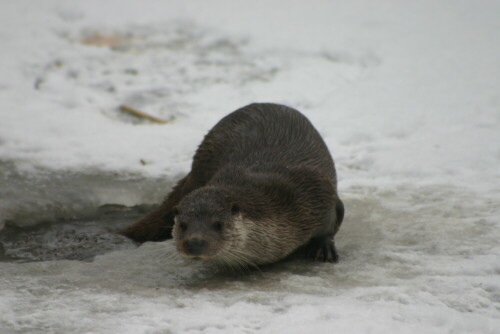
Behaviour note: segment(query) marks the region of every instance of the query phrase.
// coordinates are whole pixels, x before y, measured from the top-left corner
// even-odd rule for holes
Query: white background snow
[[[170,242],[148,243],[136,249],[120,250],[96,257],[93,262],[63,260],[22,263],[0,262],[0,333],[429,333],[500,333],[500,2],[454,0],[426,1],[129,1],[16,1],[0,2],[0,169],[0,225],[29,226],[60,215],[77,215],[107,203],[130,205],[159,201],[174,180],[189,170],[192,155],[207,130],[226,114],[256,100],[283,103],[303,111],[323,135],[336,161],[340,194],[346,205],[346,219],[336,239],[341,259],[337,265],[290,261],[239,276],[178,258]],[[117,109],[123,103],[172,121],[165,125],[135,120]],[[96,34],[118,38],[112,47],[83,43]]]

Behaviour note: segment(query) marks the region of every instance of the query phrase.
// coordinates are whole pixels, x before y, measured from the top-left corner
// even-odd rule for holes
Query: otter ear
[[[337,198],[336,205],[336,207],[337,223],[339,227],[342,222],[344,217],[344,215],[345,211],[343,203],[340,199],[341,198]]]
[[[239,213],[240,209],[238,205],[239,204],[233,203],[231,209],[231,214],[235,215],[235,214]]]

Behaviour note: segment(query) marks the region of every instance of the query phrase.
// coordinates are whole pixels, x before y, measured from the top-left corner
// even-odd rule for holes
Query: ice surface
[[[140,1],[124,0],[72,2],[57,0],[40,2],[20,1],[0,2],[0,226],[7,225],[0,233],[0,333],[291,333],[330,332],[369,333],[497,333],[500,326],[500,86],[499,2],[490,1],[306,1]],[[338,265],[316,264],[296,259],[240,274],[179,258],[170,242],[145,244],[138,248],[107,231],[126,224],[141,214],[100,216],[98,208],[106,204],[134,205],[158,202],[175,180],[188,171],[192,154],[208,129],[227,113],[255,100],[284,103],[302,110],[322,133],[336,160],[340,193],[346,205],[346,219],[336,239],[341,259]],[[118,105],[126,104],[170,121],[165,125],[154,124],[120,113]]]
[[[14,164],[0,161],[0,230],[4,222],[23,227],[64,218],[80,217],[94,214],[99,205],[113,204],[133,206],[139,203],[158,203],[170,187],[172,183],[159,178],[152,178],[146,179],[133,175],[124,173],[120,174],[100,171],[92,169],[78,172],[63,170],[57,171],[38,168],[36,173],[19,170]]]
[[[420,211],[411,213],[404,206],[399,210],[386,207],[383,202],[404,202],[401,196],[410,196],[415,189],[402,189],[397,193],[371,194],[364,199],[346,199],[346,206],[350,214],[337,241],[341,259],[338,265],[314,264],[298,259],[263,268],[259,271],[237,274],[199,263],[180,259],[171,242],[148,243],[136,249],[121,250],[97,257],[93,262],[67,261],[49,261],[18,264],[2,263],[2,325],[15,332],[100,333],[257,332],[274,333],[283,331],[301,333],[317,330],[384,333],[388,331],[407,333],[427,332],[432,333],[493,333],[497,332],[500,289],[498,277],[500,270],[498,259],[500,248],[494,235],[498,230],[488,214],[481,217],[471,217],[465,212],[479,203],[472,203],[445,218],[436,226],[433,217],[444,215],[440,204],[450,195],[463,198],[453,190],[428,188],[423,191],[436,194],[433,201],[417,200]]]

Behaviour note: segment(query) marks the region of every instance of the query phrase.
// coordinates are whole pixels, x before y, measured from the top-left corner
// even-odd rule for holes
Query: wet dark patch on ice
[[[124,206],[114,205],[106,205],[101,207],[93,214],[81,219],[65,219],[29,227],[7,226],[0,234],[0,261],[20,262],[58,260],[66,259],[71,260],[91,261],[94,257],[111,251],[127,249],[137,247],[134,243],[128,239],[113,232],[133,222],[143,216],[150,206],[137,206],[129,208]]]

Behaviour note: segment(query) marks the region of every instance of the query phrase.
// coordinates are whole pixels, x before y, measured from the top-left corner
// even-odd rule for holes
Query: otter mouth
[[[179,252],[182,256],[186,258],[191,260],[202,261],[206,261],[210,260],[210,258],[212,257],[201,254],[196,254],[196,255],[184,253],[185,252]]]

